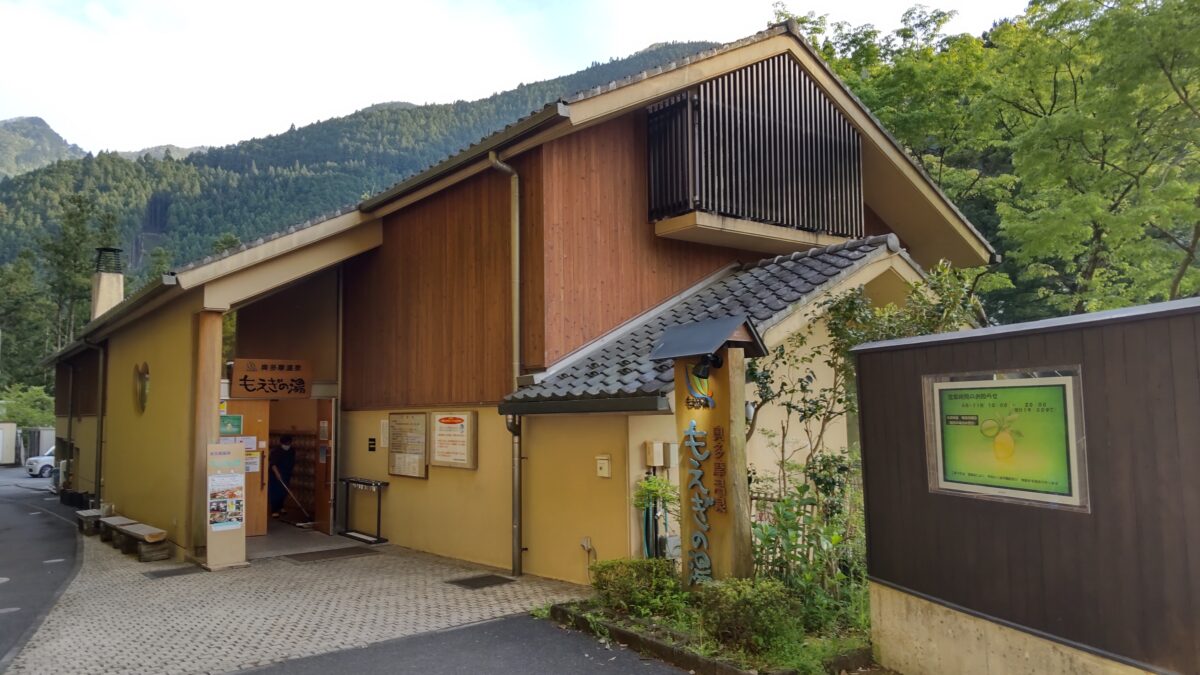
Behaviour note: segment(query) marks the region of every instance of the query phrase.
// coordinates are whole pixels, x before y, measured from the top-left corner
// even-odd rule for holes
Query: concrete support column
[[[207,512],[206,508],[207,446],[219,440],[219,408],[222,350],[222,326],[223,312],[205,310],[196,314],[196,355],[193,394],[193,438],[190,467],[191,474],[188,510],[188,529],[189,553],[198,556],[206,545]]]

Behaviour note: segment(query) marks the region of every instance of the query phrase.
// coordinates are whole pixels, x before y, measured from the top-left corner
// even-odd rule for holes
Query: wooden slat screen
[[[863,237],[864,225],[860,135],[794,59],[786,53],[708,81],[649,108],[650,219],[656,220],[697,210],[788,227],[850,237]]]

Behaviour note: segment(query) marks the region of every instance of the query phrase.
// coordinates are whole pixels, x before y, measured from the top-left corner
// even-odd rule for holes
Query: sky
[[[631,54],[655,42],[693,40],[733,41],[762,29],[773,18],[772,0],[423,0],[322,0],[0,0],[0,118],[40,116],[69,141],[89,150],[134,150],[164,144],[184,146],[224,145],[343,115],[379,102],[435,103],[477,99],[518,85],[578,71],[593,62]],[[790,12],[828,14],[830,19],[894,30],[912,0],[789,0]],[[959,12],[947,30],[979,34],[995,20],[1021,13],[1026,0],[924,0],[930,6]]]

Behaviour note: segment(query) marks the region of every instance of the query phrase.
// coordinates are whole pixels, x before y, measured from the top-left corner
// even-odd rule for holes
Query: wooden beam
[[[219,442],[219,405],[222,353],[222,337],[223,313],[218,311],[199,311],[196,316],[196,356],[194,376],[193,424],[193,437],[190,472],[187,531],[185,541],[189,542],[189,552],[197,556],[204,547],[207,521],[206,512],[207,449],[209,444]]]

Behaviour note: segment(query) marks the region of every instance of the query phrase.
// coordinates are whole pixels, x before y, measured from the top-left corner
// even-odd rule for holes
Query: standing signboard
[[[243,530],[245,519],[245,457],[244,446],[240,443],[216,443],[207,445],[207,475],[205,495],[206,527],[206,568],[217,569],[245,563],[245,534]]]
[[[1063,368],[1037,372],[1006,372],[927,376],[925,380],[927,452],[931,491],[1079,509],[1088,509],[1084,441],[1079,432],[1082,414],[1077,369]]]

